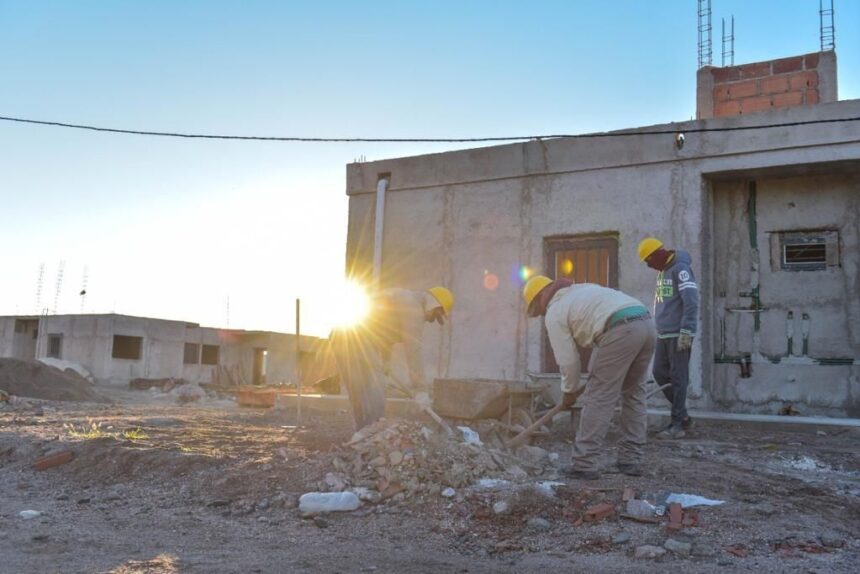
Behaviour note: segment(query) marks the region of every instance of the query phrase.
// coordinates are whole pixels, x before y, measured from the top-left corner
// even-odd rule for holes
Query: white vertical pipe
[[[380,288],[381,278],[382,257],[384,222],[385,200],[386,193],[389,182],[387,177],[379,178],[377,185],[374,239],[373,272],[373,286],[376,291]]]

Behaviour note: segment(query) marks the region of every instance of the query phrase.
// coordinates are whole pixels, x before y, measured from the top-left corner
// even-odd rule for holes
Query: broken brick
[[[748,549],[744,545],[740,544],[736,544],[724,547],[725,551],[735,556],[742,558],[747,557],[749,553]]]
[[[684,512],[683,518],[682,522],[683,526],[688,527],[699,526],[699,518],[698,513],[694,510],[689,510]]]
[[[668,510],[669,521],[668,528],[671,531],[677,531],[683,528],[683,511],[681,505],[678,503],[670,503]]]
[[[36,461],[33,465],[34,469],[38,471],[42,471],[68,463],[74,459],[74,452],[67,450],[55,454],[44,457]]]
[[[626,487],[623,492],[622,496],[622,500],[625,502],[635,498],[635,491],[630,487]]]
[[[596,522],[615,515],[615,510],[614,506],[606,502],[602,502],[587,509],[583,518],[585,522]]]

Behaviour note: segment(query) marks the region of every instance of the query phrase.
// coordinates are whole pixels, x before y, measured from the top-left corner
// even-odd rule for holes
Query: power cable
[[[668,130],[647,130],[604,132],[581,134],[559,134],[519,136],[459,138],[346,138],[255,136],[205,134],[134,130],[102,127],[87,125],[0,116],[0,120],[12,122],[122,134],[197,139],[238,140],[291,142],[326,143],[462,143],[537,140],[556,138],[578,138],[623,137],[647,135],[668,135],[696,133],[723,132],[766,129],[834,123],[860,121],[860,117],[812,120],[761,125],[699,128]]]

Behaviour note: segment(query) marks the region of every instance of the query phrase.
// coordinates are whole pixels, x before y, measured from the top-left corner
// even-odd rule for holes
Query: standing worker
[[[691,266],[691,256],[684,250],[666,250],[660,240],[650,237],[641,241],[638,247],[638,255],[647,266],[658,271],[654,310],[658,334],[657,348],[654,360],[653,374],[659,385],[670,385],[662,390],[672,406],[670,425],[656,435],[660,438],[682,439],[693,423],[686,410],[686,398],[689,381],[689,366],[692,342],[696,332],[699,301],[698,287]]]
[[[550,343],[562,375],[563,404],[571,406],[578,396],[581,366],[577,344],[582,347],[593,347],[588,378],[584,393],[584,403],[576,436],[569,476],[589,480],[600,478],[599,462],[605,437],[620,396],[622,400],[620,423],[621,437],[619,444],[618,470],[632,476],[642,475],[640,461],[646,438],[647,419],[645,382],[654,348],[656,335],[654,324],[646,307],[637,300],[619,291],[594,284],[574,284],[568,279],[553,280],[544,276],[534,276],[526,282],[523,292],[529,317],[544,316]]]
[[[441,326],[455,304],[453,294],[446,287],[434,287],[425,291],[415,291],[398,288],[390,288],[379,291],[371,297],[368,316],[361,324],[353,328],[336,330],[331,336],[338,372],[349,396],[357,431],[384,416],[385,397],[384,393],[385,379],[390,376],[392,351],[395,344],[402,343],[409,375],[410,393],[414,395],[428,390],[424,377],[423,352],[423,323],[437,321]]]

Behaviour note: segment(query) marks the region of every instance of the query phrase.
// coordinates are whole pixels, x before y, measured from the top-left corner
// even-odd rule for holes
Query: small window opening
[[[139,360],[141,357],[142,343],[143,337],[119,335],[114,335],[113,340],[112,357],[119,359]]]
[[[200,345],[195,343],[187,343],[187,341],[184,345],[184,358],[183,360],[184,364],[198,364],[200,361]]]
[[[217,365],[219,361],[219,346],[215,345],[206,345],[202,345],[201,363],[207,365]]]
[[[47,357],[54,358],[61,359],[62,341],[62,334],[48,334],[48,344]]]

